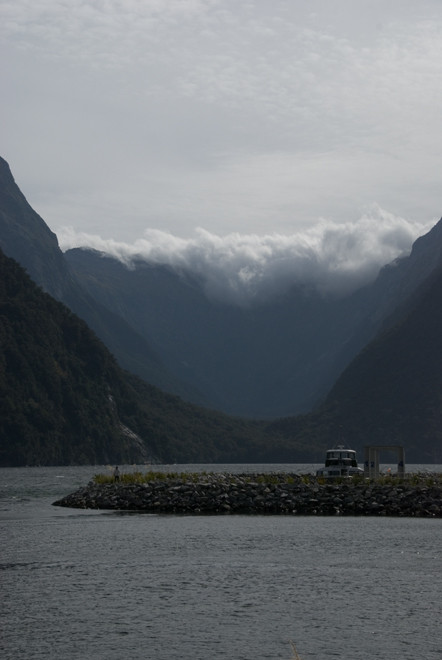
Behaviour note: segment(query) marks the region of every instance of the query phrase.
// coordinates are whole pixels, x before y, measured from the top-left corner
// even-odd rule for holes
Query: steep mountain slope
[[[88,323],[105,343],[123,367],[141,376],[151,383],[174,392],[187,391],[167,371],[161,361],[143,337],[139,334],[120,316],[102,306],[85,293],[72,274],[63,254],[59,248],[56,236],[47,226],[43,220],[30,206],[13,179],[9,166],[5,160],[0,157],[0,246],[4,253],[19,262],[26,270],[34,281],[55,298],[63,302]]]
[[[420,286],[385,322],[385,329],[361,351],[341,375],[329,393],[324,403],[315,413],[302,417],[280,420],[270,425],[273,431],[301,441],[308,439],[316,446],[320,443],[331,446],[341,441],[349,444],[362,454],[363,446],[369,444],[405,446],[408,462],[442,462],[442,267],[438,267]]]
[[[333,381],[329,381],[329,389],[339,375],[359,352],[382,330],[392,326],[401,317],[403,305],[415,295],[433,271],[442,266],[442,219],[426,234],[418,238],[413,245],[409,256],[398,259],[382,268],[374,282],[356,291],[344,302],[345,308],[350,311],[351,321],[346,327],[350,330],[336,353],[333,372],[334,376]]]
[[[267,433],[263,425],[235,419],[185,403],[176,396],[168,395],[121,370],[110,353],[84,323],[63,305],[38,288],[19,265],[0,251],[0,466],[127,462],[142,462],[153,458],[165,462],[229,462],[261,460],[271,451],[303,455],[304,449]]]
[[[0,158],[0,247],[6,254],[22,264],[34,281],[56,298],[61,299],[65,293],[73,284],[69,269],[59,248],[56,236],[48,227],[41,217],[30,207],[27,201],[15,183],[7,163],[4,159]]]
[[[148,448],[136,442],[132,447],[129,434],[125,441],[116,408],[111,398],[118,377],[115,363],[111,355],[105,351],[90,330],[66,308],[41,291],[16,263],[0,252],[0,465],[42,464],[64,464],[72,462],[98,462],[133,457],[147,459]]]
[[[407,455],[430,461],[442,461],[442,269],[439,268],[431,274],[421,287],[393,316],[388,324],[388,328],[360,353],[333,387],[326,400],[325,409],[339,416],[344,422],[352,438],[372,444],[401,444],[407,447]]]

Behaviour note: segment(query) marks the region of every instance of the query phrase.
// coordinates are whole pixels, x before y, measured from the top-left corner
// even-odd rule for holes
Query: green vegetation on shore
[[[166,472],[150,470],[144,473],[138,471],[122,473],[119,477],[119,483],[128,484],[142,484],[160,481],[179,481],[183,483],[194,483],[203,482],[208,480],[229,482],[230,481],[234,482],[239,477],[246,481],[253,481],[262,484],[272,484],[284,482],[287,483],[294,483],[295,479],[293,475],[287,474],[265,473],[257,475],[252,474],[248,475],[240,475],[201,471],[203,472]],[[116,482],[113,474],[96,474],[93,478],[93,482],[98,485],[103,485]],[[306,475],[297,477],[299,479],[305,479]]]
[[[304,474],[300,475],[291,473],[279,472],[240,474],[220,472],[176,472],[172,471],[168,472],[151,470],[144,472],[137,470],[131,472],[123,472],[119,477],[119,483],[126,484],[143,484],[161,481],[163,482],[178,481],[182,483],[195,483],[207,481],[218,481],[235,483],[239,478],[244,481],[270,485],[283,483],[292,484],[296,482],[309,483],[315,483],[319,485],[343,484],[352,485],[359,485],[367,482],[364,476],[356,476],[350,479],[340,479],[328,480],[322,477],[318,478],[310,474]],[[407,473],[404,478],[392,475],[383,475],[370,482],[379,485],[394,486],[406,482],[409,486],[442,486],[442,474],[436,473]],[[96,474],[93,478],[94,484],[101,485],[116,483],[112,472],[108,474]]]

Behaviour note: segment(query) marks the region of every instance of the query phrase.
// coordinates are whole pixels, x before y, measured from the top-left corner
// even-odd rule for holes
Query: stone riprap
[[[257,514],[374,516],[433,517],[442,517],[442,481],[427,479],[415,484],[409,481],[385,483],[369,482],[319,483],[316,479],[284,474],[272,476],[270,481],[268,475],[211,474],[202,476],[193,481],[186,478],[164,478],[143,483],[91,483],[53,504],[58,506],[87,509],[98,509],[183,514]]]

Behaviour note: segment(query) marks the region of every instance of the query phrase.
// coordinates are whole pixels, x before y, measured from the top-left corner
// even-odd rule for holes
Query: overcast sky
[[[7,160],[22,191],[65,246],[76,243],[75,235],[84,233],[133,245],[136,239],[165,244],[168,232],[188,242],[170,241],[181,248],[210,237],[212,247],[238,236],[259,237],[287,237],[298,245],[330,227],[377,234],[368,244],[382,252],[386,233],[388,257],[401,251],[441,216],[442,92],[442,4],[441,0],[147,0],[0,0],[2,156]]]

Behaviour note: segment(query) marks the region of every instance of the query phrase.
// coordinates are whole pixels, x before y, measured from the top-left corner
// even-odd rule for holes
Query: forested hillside
[[[274,452],[290,453],[290,458],[300,460],[306,449],[267,433],[264,426],[193,406],[172,395],[168,395],[120,369],[114,358],[82,320],[35,285],[19,265],[0,251],[0,466],[65,464],[128,463],[155,460],[163,462],[218,462],[263,460]]]

